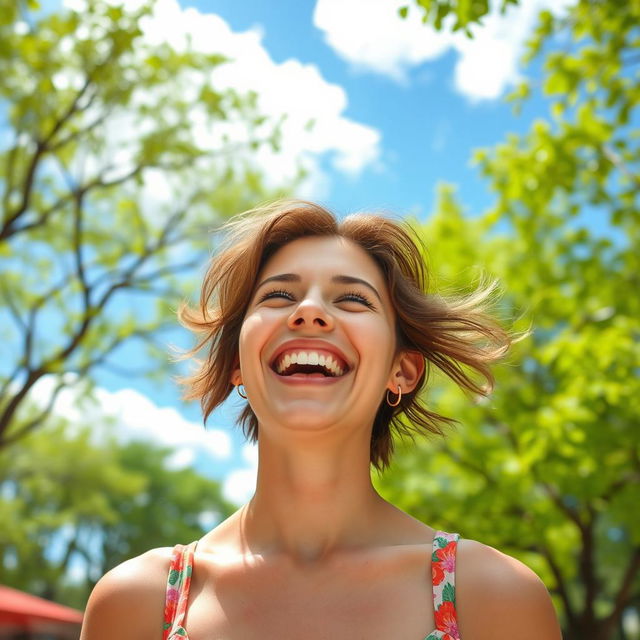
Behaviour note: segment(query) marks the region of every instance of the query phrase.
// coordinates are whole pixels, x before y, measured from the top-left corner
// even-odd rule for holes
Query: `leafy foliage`
[[[497,196],[493,209],[475,218],[464,217],[451,187],[442,187],[434,216],[423,231],[440,282],[456,290],[468,288],[479,279],[478,264],[502,280],[504,293],[496,308],[513,320],[515,330],[533,328],[533,335],[517,344],[509,361],[497,370],[497,390],[490,400],[471,405],[459,392],[438,384],[429,397],[437,410],[460,419],[462,425],[441,442],[431,441],[402,449],[395,470],[379,482],[385,495],[427,522],[485,542],[523,560],[545,580],[562,614],[565,638],[615,638],[625,609],[640,603],[640,512],[636,509],[640,486],[640,307],[640,258],[637,243],[640,232],[640,137],[638,127],[640,2],[578,1],[562,19],[543,12],[526,59],[545,54],[543,90],[551,105],[548,119],[535,121],[527,135],[513,135],[493,149],[477,151],[475,160]],[[510,98],[517,105],[536,89],[526,82]]]
[[[260,173],[252,168],[251,157],[262,145],[278,146],[278,126],[257,112],[257,96],[216,87],[212,73],[226,61],[219,54],[196,51],[187,40],[181,48],[145,37],[143,26],[155,7],[151,0],[136,10],[104,0],[85,0],[83,10],[41,13],[35,3],[0,0],[0,128],[3,142],[0,148],[0,328],[4,345],[11,345],[0,367],[0,448],[17,441],[41,423],[51,407],[27,421],[20,411],[39,379],[54,374],[60,382],[51,398],[70,381],[69,373],[88,378],[97,367],[109,368],[125,375],[166,374],[166,346],[157,344],[160,331],[175,324],[172,309],[187,289],[186,278],[207,260],[209,231],[226,216],[266,196]],[[143,372],[117,365],[108,357],[124,344],[135,341],[149,350],[158,363]]]
[[[108,424],[94,424],[90,427],[70,424],[63,419],[50,417],[49,424],[23,438],[20,446],[0,453],[0,582],[83,608],[91,588],[101,575],[124,560],[154,547],[171,546],[178,541],[189,542],[202,536],[213,513],[219,521],[231,514],[234,508],[221,497],[219,483],[203,477],[191,469],[174,469],[169,465],[171,450],[145,442],[119,443],[109,436]]]
[[[489,0],[415,0],[416,8],[423,13],[422,22],[432,25],[438,30],[445,28],[445,23],[450,23],[452,31],[463,30],[468,37],[473,37],[472,26],[482,25],[482,19],[489,14],[493,7]],[[520,0],[501,0],[493,5],[499,7],[500,13],[505,13],[511,5],[518,5]],[[406,18],[410,9],[409,5],[399,8],[399,13],[402,18]]]

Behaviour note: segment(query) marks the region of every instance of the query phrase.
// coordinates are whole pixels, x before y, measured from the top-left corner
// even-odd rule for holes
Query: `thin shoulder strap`
[[[197,540],[188,545],[177,544],[173,550],[168,576],[164,611],[163,640],[167,640],[175,635],[182,636],[187,636],[184,626],[184,620],[186,615],[188,599],[194,560],[194,554],[197,544]]]
[[[455,640],[459,640],[456,606],[455,583],[456,554],[458,541],[461,536],[457,533],[449,533],[442,531],[437,531],[433,541],[432,564],[432,575],[434,610],[436,629],[444,633],[446,637],[450,636]]]

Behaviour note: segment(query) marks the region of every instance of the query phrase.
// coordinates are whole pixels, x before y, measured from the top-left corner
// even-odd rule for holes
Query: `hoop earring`
[[[398,397],[396,401],[394,403],[390,402],[389,397],[389,389],[387,389],[386,398],[387,404],[392,407],[394,407],[399,405],[402,397],[402,393],[400,385],[398,385]]]
[[[235,386],[235,388],[239,396],[244,399],[247,399],[247,396],[243,394],[244,393],[240,391],[240,386],[245,386],[241,384],[239,384]]]

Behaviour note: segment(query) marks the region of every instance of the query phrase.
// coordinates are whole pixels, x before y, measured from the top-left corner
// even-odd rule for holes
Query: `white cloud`
[[[173,407],[159,407],[144,395],[133,389],[122,389],[114,393],[98,387],[94,390],[95,401],[80,398],[77,387],[71,386],[62,390],[56,399],[53,412],[80,426],[93,423],[99,424],[108,421],[112,424],[112,433],[121,442],[142,440],[173,448],[173,452],[167,461],[170,468],[175,469],[191,466],[198,454],[204,454],[215,460],[228,459],[231,455],[231,439],[228,433],[219,429],[206,429],[200,424],[188,421]],[[53,377],[45,377],[39,381],[30,395],[44,404],[50,396],[55,383]]]
[[[255,490],[256,484],[258,461],[258,447],[251,443],[247,443],[243,446],[242,453],[243,459],[249,464],[249,468],[243,468],[233,471],[226,477],[223,487],[223,494],[226,499],[236,504],[240,505],[248,501],[252,496]]]
[[[137,49],[141,52],[145,45],[152,46],[167,42],[180,52],[190,48],[198,52],[223,54],[230,61],[191,77],[174,77],[171,89],[193,103],[189,115],[194,137],[204,147],[219,151],[224,135],[234,142],[244,142],[250,138],[250,132],[243,120],[213,123],[197,99],[197,91],[207,77],[216,90],[235,89],[241,92],[255,91],[258,97],[258,112],[269,117],[272,123],[287,115],[282,124],[281,148],[278,152],[264,146],[258,153],[237,151],[229,161],[239,164],[247,160],[262,170],[270,186],[284,185],[296,176],[301,165],[309,175],[305,196],[320,195],[313,190],[321,190],[327,179],[320,166],[327,160],[338,171],[355,174],[379,162],[381,135],[376,129],[346,117],[347,97],[343,88],[324,79],[316,66],[293,59],[275,63],[262,43],[263,34],[256,28],[240,33],[234,32],[220,16],[180,6],[177,0],[157,0],[153,14],[141,21],[143,35]],[[121,149],[127,146],[122,140],[131,132],[143,129],[146,123],[132,120],[129,124],[119,123],[117,135]],[[160,105],[156,92],[141,91],[132,101],[136,104]],[[167,193],[154,194],[150,187],[145,195],[152,210],[153,201],[167,200]],[[85,0],[64,0],[67,5],[81,11]],[[266,122],[257,132],[271,132],[271,125]]]
[[[256,478],[255,471],[248,469],[237,469],[229,473],[225,479],[223,487],[223,494],[226,499],[235,504],[240,505],[248,501],[253,495],[255,488]]]
[[[196,454],[193,448],[180,448],[170,455],[165,464],[166,464],[167,468],[176,470],[188,467],[193,466],[196,458]]]
[[[242,455],[243,459],[247,462],[253,467],[257,469],[258,463],[258,446],[252,443],[246,443],[242,449]]]
[[[204,529],[211,529],[215,527],[221,520],[221,515],[219,512],[211,510],[207,510],[200,513],[198,519],[200,526]]]
[[[327,42],[337,53],[355,66],[388,75],[397,80],[405,80],[406,69],[441,55],[449,47],[449,39],[425,29],[416,11],[411,12],[406,20],[399,19],[398,9],[407,4],[407,0],[317,0],[313,17],[314,25],[324,32]]]
[[[93,390],[93,398],[83,396],[81,392],[82,381],[78,381],[74,374],[65,374],[64,379],[68,386],[59,393],[53,408],[53,414],[63,417],[70,421],[71,428],[92,424],[96,426],[93,435],[98,442],[107,435],[114,435],[119,442],[140,440],[172,448],[173,452],[167,459],[167,468],[178,469],[192,466],[198,455],[206,455],[213,461],[230,458],[232,451],[231,436],[224,430],[207,428],[185,419],[173,407],[158,407],[147,397],[133,389],[122,389],[113,393],[99,387]],[[258,462],[258,446],[247,441],[241,448],[241,457],[245,464],[228,472],[222,481],[222,494],[228,501],[240,505],[248,501],[255,491]],[[35,385],[30,395],[41,407],[46,405],[56,384],[56,378],[47,375]],[[214,526],[220,519],[220,513],[205,511],[199,516],[203,526]],[[110,423],[110,429],[99,429],[100,424]]]
[[[455,87],[458,91],[472,100],[497,99],[507,88],[518,80],[517,63],[524,49],[524,43],[534,27],[538,13],[544,8],[560,14],[571,0],[524,0],[517,6],[510,7],[503,16],[497,10],[483,20],[483,26],[473,28],[474,38],[470,39],[460,32],[455,34],[446,28],[438,32],[422,23],[422,13],[408,0],[317,0],[314,15],[314,25],[324,32],[327,43],[342,57],[356,67],[389,76],[397,81],[406,82],[410,69],[440,56],[450,49],[456,50],[458,57],[454,74]],[[400,19],[397,9],[408,4],[410,9],[406,20]]]
[[[173,452],[167,459],[167,467],[175,470],[193,465],[197,455],[208,455],[213,461],[231,458],[231,437],[220,429],[205,429],[200,425],[186,420],[173,408],[159,407],[144,395],[132,389],[127,389],[111,392],[99,387],[95,389],[93,398],[82,393],[88,386],[87,380],[79,379],[75,374],[65,373],[62,377],[67,386],[58,394],[51,413],[68,420],[70,430],[91,426],[91,435],[97,444],[106,437],[113,436],[121,443],[139,439],[153,444],[173,448]],[[239,504],[250,496],[252,469],[245,469],[231,473],[231,481],[227,480],[230,490],[224,494],[230,500]],[[32,389],[28,398],[42,407],[46,406],[59,378],[51,375],[40,379]],[[53,538],[47,550],[48,557],[58,561],[66,544],[75,535],[75,527],[68,523]],[[86,579],[87,569],[86,562],[74,555],[65,576],[71,583],[78,583]],[[199,524],[206,529],[210,529],[221,523],[222,514],[214,510],[203,510],[198,517]],[[251,461],[250,444],[244,448],[242,453],[244,460]],[[141,494],[133,499],[142,504],[146,504],[149,497]],[[3,489],[4,493],[11,490],[7,484]],[[100,428],[109,424],[110,428]],[[2,497],[12,497],[8,494]]]

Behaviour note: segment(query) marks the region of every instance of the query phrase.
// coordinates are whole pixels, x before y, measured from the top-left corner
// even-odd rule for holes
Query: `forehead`
[[[365,277],[379,285],[385,284],[382,273],[374,260],[362,247],[348,239],[338,236],[311,236],[294,240],[277,250],[266,263],[261,272],[261,276],[269,276],[278,273],[298,273],[302,275],[323,274],[330,275],[343,274],[353,276]]]

